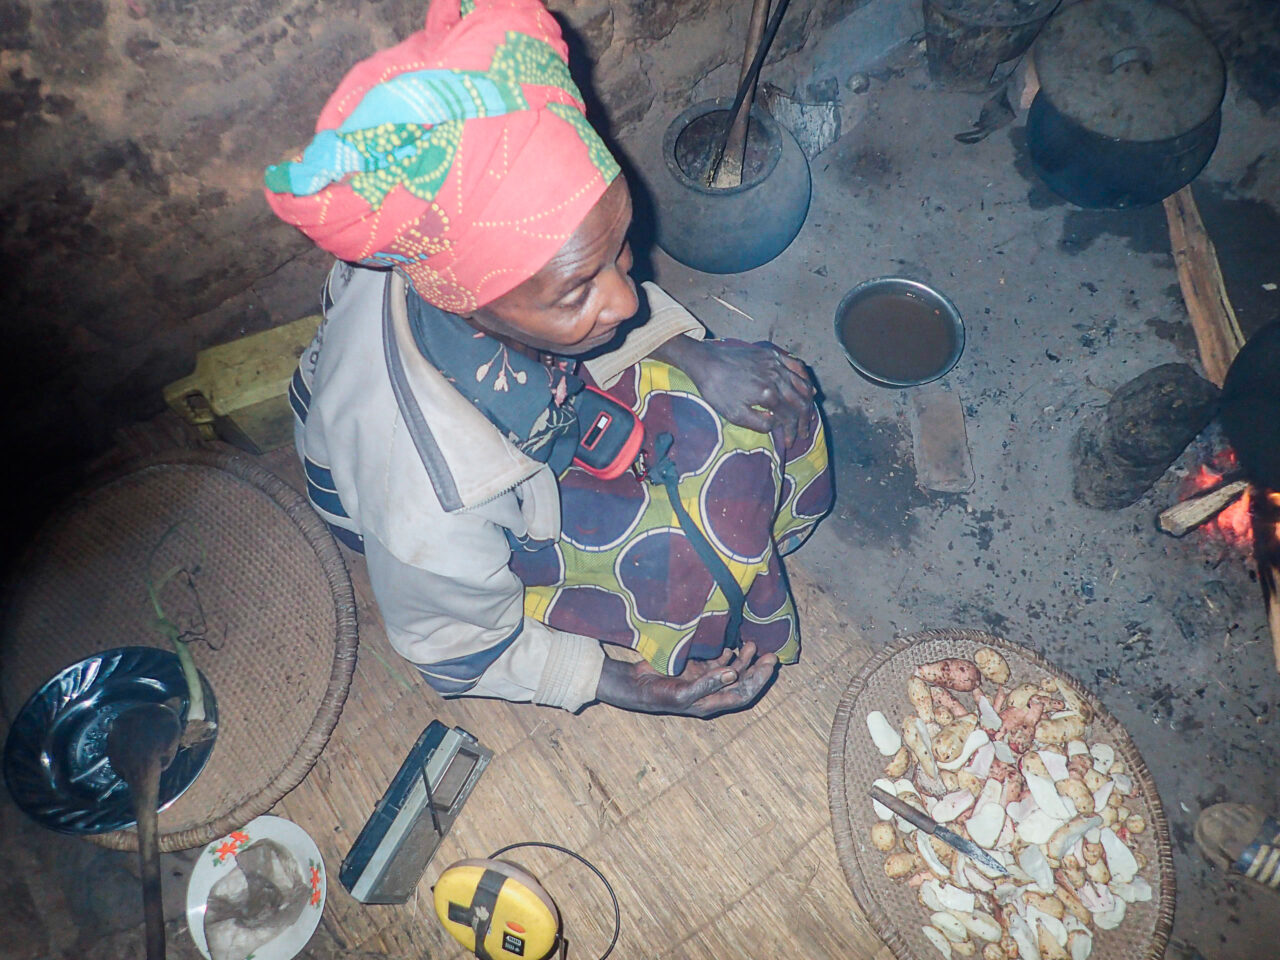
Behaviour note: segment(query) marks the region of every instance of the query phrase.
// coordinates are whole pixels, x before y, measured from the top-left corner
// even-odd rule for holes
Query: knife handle
[[[872,798],[896,814],[929,834],[933,834],[938,826],[937,822],[924,813],[878,787],[873,785],[870,789],[870,794]]]

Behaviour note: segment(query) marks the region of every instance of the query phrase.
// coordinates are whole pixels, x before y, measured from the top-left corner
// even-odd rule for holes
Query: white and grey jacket
[[[597,639],[554,629],[524,615],[523,584],[509,568],[510,548],[506,530],[518,539],[555,540],[562,530],[558,482],[550,468],[520,452],[418,352],[409,324],[405,281],[395,273],[337,263],[326,280],[325,319],[310,350],[303,355],[290,392],[297,419],[295,438],[313,505],[332,524],[362,537],[370,578],[392,645],[442,694],[486,696],[577,709],[594,699],[604,655]],[[603,388],[669,338],[683,333],[701,339],[705,333],[697,320],[656,285],[644,284],[651,315],[614,350],[585,364]]]

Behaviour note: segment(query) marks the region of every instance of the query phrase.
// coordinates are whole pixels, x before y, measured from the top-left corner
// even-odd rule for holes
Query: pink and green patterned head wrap
[[[280,218],[300,228],[320,247],[344,260],[398,269],[425,300],[453,313],[467,313],[499,297],[533,275],[553,257],[620,172],[616,162],[585,118],[582,98],[567,70],[567,51],[558,24],[539,0],[432,0],[424,30],[358,64],[348,73],[321,113],[313,140],[296,160],[267,168],[265,198]]]

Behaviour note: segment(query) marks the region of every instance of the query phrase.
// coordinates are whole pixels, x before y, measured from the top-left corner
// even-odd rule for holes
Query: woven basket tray
[[[172,649],[158,626],[148,595],[148,582],[164,584],[159,593],[166,613],[184,630],[196,628],[189,648],[215,693],[219,718],[218,736],[207,766],[187,791],[159,816],[162,851],[199,847],[267,811],[310,771],[338,720],[354,670],[357,641],[354,596],[335,541],[305,499],[279,479],[243,458],[204,451],[183,451],[136,463],[80,495],[43,529],[15,574],[0,642],[0,698],[10,720],[38,687],[65,667],[106,648],[135,645]],[[95,835],[89,839],[113,849],[136,849],[136,832],[131,829]],[[163,574],[179,566],[196,572],[166,581]]]
[[[1100,960],[1159,960],[1164,956],[1174,913],[1174,873],[1166,819],[1151,774],[1124,729],[1078,682],[1030,650],[978,631],[937,630],[906,637],[871,659],[846,690],[836,711],[829,746],[829,796],[838,857],[855,897],[879,935],[899,960],[938,960],[940,954],[921,932],[930,915],[906,880],[889,880],[882,869],[886,855],[870,843],[870,829],[877,821],[868,793],[873,780],[883,777],[887,760],[873,746],[866,724],[867,714],[878,709],[897,727],[912,708],[905,686],[917,666],[949,657],[970,658],[979,647],[988,646],[1001,651],[1011,670],[1010,685],[1051,677],[1068,685],[1093,707],[1096,715],[1087,735],[1090,742],[1111,744],[1136,785],[1126,805],[1147,820],[1148,828],[1138,836],[1138,850],[1147,860],[1140,873],[1155,891],[1151,902],[1130,904],[1124,921],[1115,931],[1094,930],[1093,958]]]

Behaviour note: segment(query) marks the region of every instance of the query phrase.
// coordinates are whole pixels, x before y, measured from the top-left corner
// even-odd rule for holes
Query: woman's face
[[[631,221],[632,206],[625,180],[620,174],[553,258],[538,273],[466,318],[477,329],[548,352],[566,355],[584,354],[611,340],[618,326],[633,316],[639,307],[635,286],[629,274],[634,259],[625,237]]]

